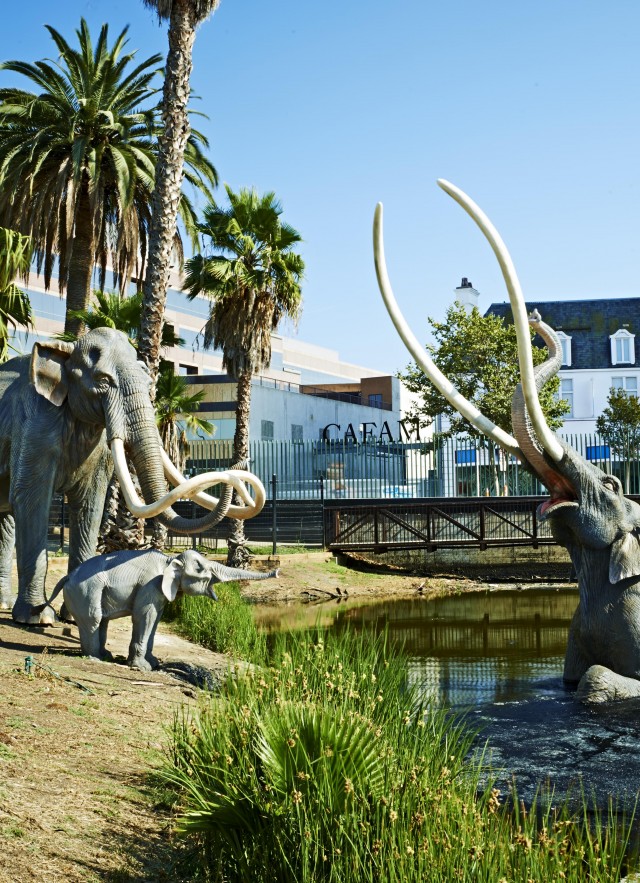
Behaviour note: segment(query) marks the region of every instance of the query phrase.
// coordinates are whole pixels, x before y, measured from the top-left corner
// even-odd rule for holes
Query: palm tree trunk
[[[140,356],[150,369],[152,380],[152,399],[155,399],[155,385],[159,368],[161,339],[173,244],[182,185],[184,154],[190,131],[187,107],[190,91],[190,76],[192,68],[192,52],[196,29],[195,4],[189,0],[172,0],[169,30],[169,48],[166,65],[162,113],[164,126],[159,143],[159,152],[152,203],[152,218],[149,239],[149,252],[141,320]]]
[[[237,387],[236,421],[233,446],[234,458],[234,463],[243,463],[249,461],[249,429],[252,377],[251,370],[245,372],[238,378]],[[246,538],[244,530],[244,521],[237,519],[230,519],[230,526],[227,543],[228,544],[227,565],[240,568],[246,568],[251,557],[246,545]],[[234,503],[242,502],[236,498],[234,493]]]
[[[91,280],[95,257],[95,245],[91,209],[87,183],[83,181],[80,188],[74,226],[74,233],[70,248],[70,257],[66,293],[66,311],[64,331],[80,336],[87,331],[82,320],[69,317],[69,310],[84,310],[88,308],[91,296]]]

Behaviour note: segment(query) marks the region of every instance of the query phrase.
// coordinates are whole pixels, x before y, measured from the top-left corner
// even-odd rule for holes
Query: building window
[[[612,389],[624,391],[627,395],[632,395],[637,397],[638,391],[638,384],[637,377],[633,376],[614,376],[612,379]]]
[[[561,331],[557,331],[557,335],[560,341],[562,353],[562,366],[570,367],[572,363],[572,338]]]
[[[560,389],[559,398],[566,401],[569,406],[569,410],[565,417],[571,419],[574,415],[574,402],[573,379],[561,379],[560,384]]]
[[[613,365],[624,364],[635,364],[635,358],[634,335],[625,329],[619,329],[615,334],[610,336],[611,350],[611,360]]]
[[[376,393],[374,394],[368,394],[368,403],[370,407],[377,408],[382,408],[382,393]]]
[[[292,442],[297,443],[301,443],[303,440],[303,425],[293,424],[291,426],[291,438]]]
[[[261,420],[261,436],[262,440],[273,440],[274,436],[274,422],[267,420]]]

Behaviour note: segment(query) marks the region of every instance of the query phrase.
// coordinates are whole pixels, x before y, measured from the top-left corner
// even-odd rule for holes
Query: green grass
[[[574,814],[562,803],[543,793],[534,806],[526,810],[515,794],[499,794],[482,760],[468,761],[474,734],[444,710],[423,705],[415,691],[406,685],[406,661],[389,648],[385,636],[300,634],[278,636],[269,665],[250,671],[246,677],[229,677],[219,693],[205,695],[197,712],[183,710],[174,720],[163,779],[177,790],[177,831],[188,846],[186,854],[193,863],[187,879],[234,883],[250,880],[254,883],[345,883],[439,883],[453,881],[496,883],[528,881],[618,881],[622,875],[630,828],[614,812],[596,813],[582,800],[582,809]]]
[[[259,634],[252,615],[250,607],[243,599],[237,583],[222,583],[216,586],[218,601],[214,602],[207,598],[182,595],[166,609],[165,619],[173,622],[175,628],[185,637],[192,641],[215,651],[225,653],[244,660],[263,660],[264,654],[265,638]]]

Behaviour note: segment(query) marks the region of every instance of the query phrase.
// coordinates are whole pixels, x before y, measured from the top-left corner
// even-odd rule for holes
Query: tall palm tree
[[[249,458],[249,424],[252,375],[269,365],[271,360],[271,334],[285,316],[296,320],[301,306],[301,282],[304,269],[303,259],[292,248],[302,240],[298,231],[280,221],[282,208],[271,191],[261,196],[253,189],[242,189],[236,193],[226,184],[229,207],[223,208],[214,203],[206,207],[200,229],[205,239],[210,239],[212,254],[205,256],[200,254],[187,261],[184,287],[190,300],[202,292],[211,298],[210,315],[204,327],[204,347],[223,350],[223,366],[237,381],[236,424],[234,438],[234,462],[242,462]],[[243,521],[232,520],[228,556],[230,565],[244,566],[248,559]]]
[[[32,249],[31,239],[12,230],[0,227],[0,362],[4,362],[9,356],[9,344],[10,328],[14,329],[19,325],[29,328],[34,327],[30,301],[28,295],[14,283],[17,277],[27,277],[31,263]]]
[[[152,222],[149,240],[149,257],[144,289],[145,295],[141,326],[141,358],[148,364],[154,384],[159,370],[162,329],[171,262],[172,245],[175,234],[189,124],[187,105],[189,99],[193,44],[197,25],[206,20],[217,8],[219,0],[143,0],[144,4],[156,12],[160,20],[169,20],[168,38],[169,43],[163,92],[162,113],[164,126],[159,146],[159,152],[152,206]]]
[[[161,55],[155,55],[135,65],[135,52],[125,52],[127,27],[109,48],[107,24],[102,26],[95,48],[84,18],[77,33],[79,48],[73,48],[54,28],[46,26],[59,52],[58,61],[6,61],[0,67],[27,77],[37,88],[37,93],[15,88],[0,88],[0,222],[30,235],[34,243],[37,271],[44,272],[45,287],[49,288],[57,257],[59,291],[66,291],[68,311],[64,330],[81,332],[81,320],[72,318],[69,312],[86,309],[91,295],[91,278],[94,267],[100,268],[99,286],[103,289],[108,262],[114,267],[115,285],[124,290],[134,270],[142,277],[147,252],[158,143],[163,128],[158,118],[155,78],[160,74]],[[201,151],[207,141],[194,131],[187,150],[188,175],[208,196],[217,179],[215,171]],[[188,232],[194,233],[195,217],[189,200],[182,194],[179,207]]]

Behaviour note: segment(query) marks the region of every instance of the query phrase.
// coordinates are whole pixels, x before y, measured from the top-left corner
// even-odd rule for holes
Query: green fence
[[[355,443],[346,440],[290,442],[286,441],[253,441],[250,446],[250,467],[270,490],[276,475],[276,491],[278,499],[363,499],[490,496],[525,496],[545,494],[547,490],[516,461],[498,449],[459,439],[442,440],[436,437],[431,443]],[[620,478],[627,493],[640,495],[640,468],[637,449],[629,443],[615,451],[597,435],[561,436],[586,459]],[[232,441],[191,441],[191,452],[187,467],[193,474],[227,467],[233,462]]]

